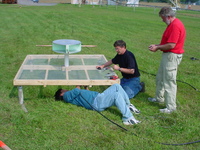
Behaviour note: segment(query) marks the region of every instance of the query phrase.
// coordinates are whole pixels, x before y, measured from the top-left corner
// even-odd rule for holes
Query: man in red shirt
[[[162,19],[162,21],[166,23],[167,27],[163,34],[161,42],[157,45],[153,44],[149,46],[149,50],[153,52],[155,52],[159,50],[163,52],[161,61],[159,69],[156,78],[156,94],[155,98],[148,98],[149,101],[154,102],[165,102],[167,108],[161,109],[160,108],[160,112],[166,113],[170,113],[176,110],[176,98],[177,88],[176,79],[178,66],[180,63],[182,59],[182,55],[184,52],[184,48],[183,50],[186,34],[185,27],[181,21],[175,17],[175,13],[172,9],[171,7],[164,7],[160,9],[159,15]]]

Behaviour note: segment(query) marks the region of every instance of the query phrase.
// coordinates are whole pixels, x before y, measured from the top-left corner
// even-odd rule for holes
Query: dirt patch
[[[71,3],[71,0],[39,0],[39,3]]]
[[[181,15],[193,17],[200,18],[200,14],[189,14],[183,13],[179,13],[179,15]]]
[[[33,2],[32,0],[17,0],[17,4],[22,5],[27,5],[40,6],[50,6],[58,4],[56,3],[46,3],[48,2],[43,3],[39,0],[38,4],[37,2]],[[47,0],[47,1],[48,1],[49,0]]]

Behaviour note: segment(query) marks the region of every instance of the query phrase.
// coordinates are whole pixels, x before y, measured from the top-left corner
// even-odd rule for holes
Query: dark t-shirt
[[[134,74],[130,74],[122,73],[121,71],[123,78],[128,78],[139,77],[140,75],[137,64],[135,57],[133,53],[127,50],[126,51],[123,55],[118,55],[118,54],[112,59],[112,63],[114,64],[118,64],[120,67],[121,68],[133,69],[135,70]]]

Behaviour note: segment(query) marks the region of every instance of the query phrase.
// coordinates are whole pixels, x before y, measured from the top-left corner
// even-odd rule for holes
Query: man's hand
[[[117,65],[113,65],[113,69],[115,70],[119,70],[121,68]]]
[[[164,51],[173,49],[176,45],[176,43],[166,43],[168,44],[160,45],[151,45],[148,47],[150,51],[155,52],[158,50],[160,50]]]
[[[104,68],[104,65],[100,65],[102,66],[96,66],[97,69],[100,70]]]
[[[80,85],[77,85],[76,88],[80,89]]]
[[[158,45],[150,45],[148,48],[150,51],[155,52],[158,50]]]
[[[104,68],[113,64],[111,59],[110,61],[109,59],[109,61],[102,65],[96,66],[96,68],[100,70]]]
[[[85,90],[89,90],[88,86],[78,85],[77,84],[76,88],[81,89],[82,86]]]
[[[88,86],[84,86],[85,91],[86,90],[89,90]]]

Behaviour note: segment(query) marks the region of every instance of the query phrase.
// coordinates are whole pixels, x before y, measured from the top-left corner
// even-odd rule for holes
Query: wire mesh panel
[[[50,85],[110,85],[115,83],[119,83],[119,80],[110,80],[109,76],[112,75],[116,75],[112,68],[108,68],[101,70],[96,69],[96,66],[103,64],[107,61],[104,55],[69,55],[69,66],[65,67],[63,63],[64,55],[27,55],[25,59],[17,73],[14,79],[14,85],[45,85],[43,86]]]

